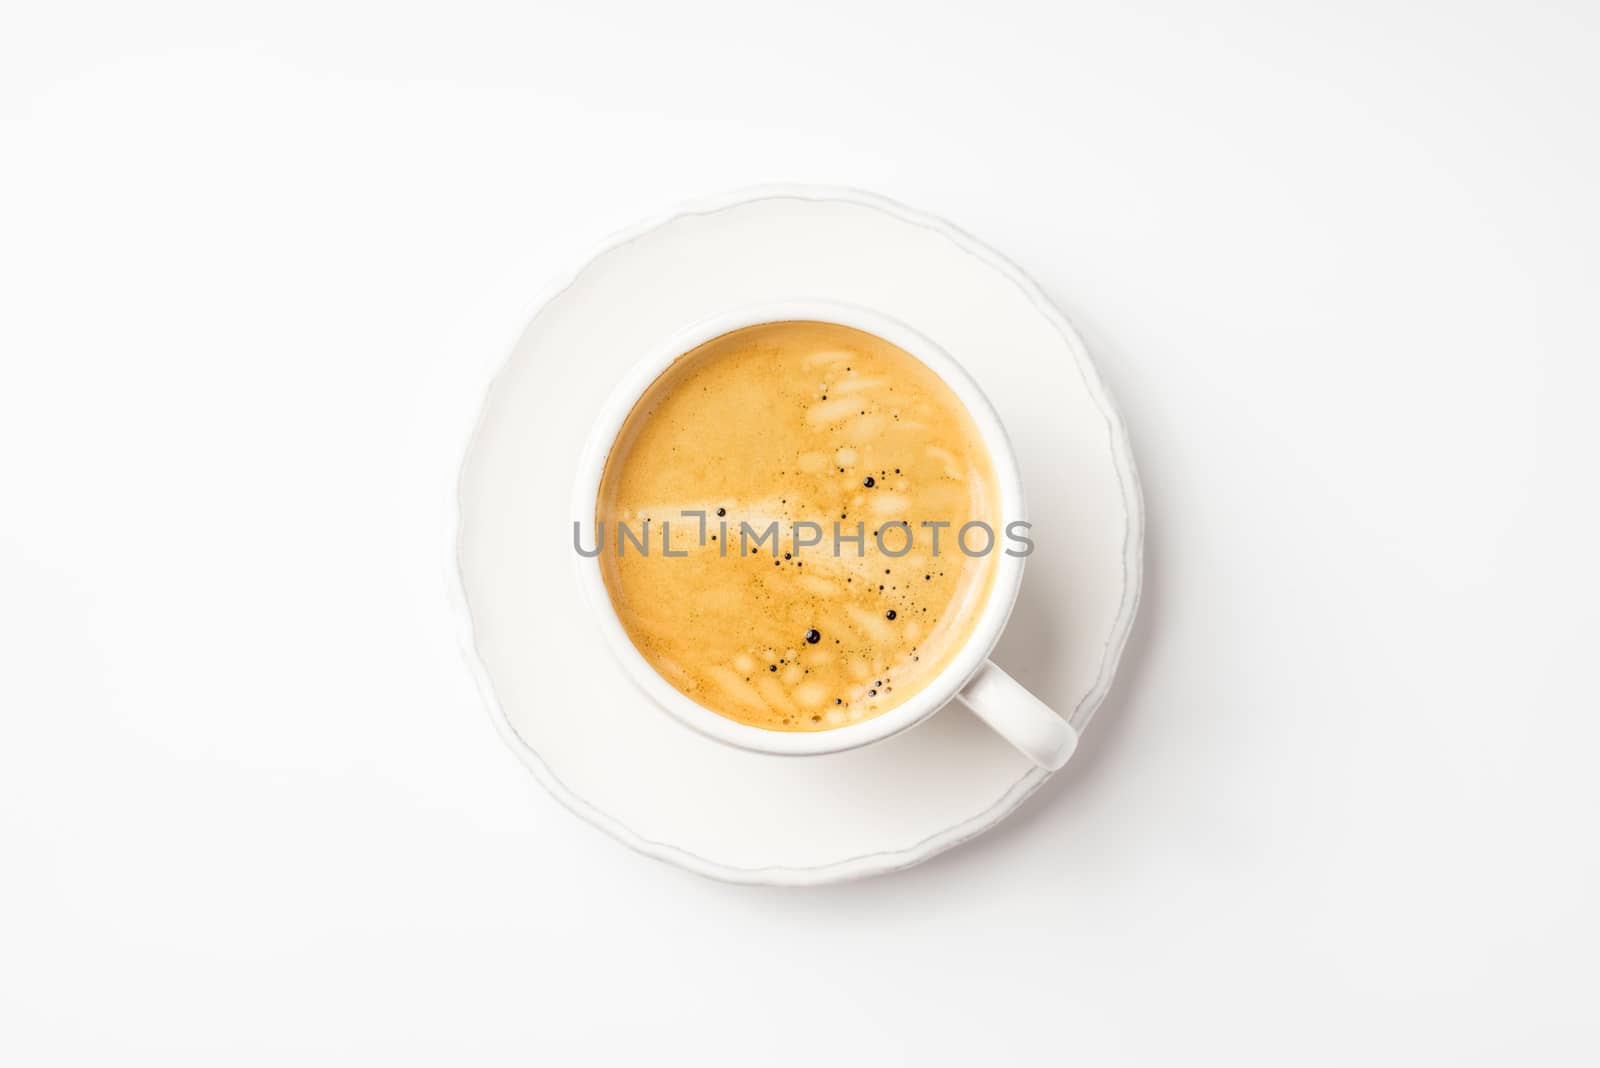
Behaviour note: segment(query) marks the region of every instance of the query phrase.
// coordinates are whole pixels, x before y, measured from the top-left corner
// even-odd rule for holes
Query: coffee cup
[[[694,323],[642,355],[601,407],[579,458],[572,497],[575,574],[611,652],[634,685],[660,710],[711,739],[747,750],[796,757],[835,753],[878,742],[916,726],[952,704],[961,703],[1035,764],[1052,770],[1063,765],[1076,747],[1076,734],[1068,722],[989,659],[1015,606],[1032,538],[1007,543],[989,530],[983,591],[937,669],[883,711],[833,724],[838,715],[794,717],[810,729],[775,729],[740,720],[689,683],[668,679],[662,656],[650,658],[625,624],[606,570],[613,558],[649,544],[620,533],[607,545],[596,512],[608,474],[619,463],[619,439],[644,400],[675,366],[718,339],[774,324],[819,324],[859,332],[898,350],[932,373],[960,406],[992,470],[993,493],[1004,532],[1028,530],[1022,481],[1016,454],[991,403],[965,369],[939,345],[907,324],[870,308],[822,300],[795,300],[737,308]],[[809,629],[785,658],[780,649],[752,670],[773,672],[755,680],[771,690],[781,669],[798,677],[818,633]],[[698,517],[700,546],[707,546],[705,510],[684,512]],[[717,550],[727,555],[732,538],[724,524]],[[668,530],[663,523],[661,551],[673,556]],[[778,568],[805,562],[779,559],[775,545],[772,563]],[[587,550],[580,532],[586,525],[595,529]],[[846,696],[829,699],[849,708]],[[693,524],[680,522],[680,535]]]

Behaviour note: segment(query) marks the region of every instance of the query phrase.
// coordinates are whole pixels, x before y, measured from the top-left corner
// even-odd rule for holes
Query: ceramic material
[[[827,731],[791,732],[764,730],[717,715],[669,685],[633,646],[614,611],[605,587],[599,558],[574,553],[569,557],[599,626],[619,662],[642,693],[686,725],[715,740],[749,750],[799,757],[841,752],[884,739],[916,725],[957,698],[1038,765],[1052,770],[1062,766],[1075,748],[1076,735],[1066,721],[986,660],[1010,617],[1022,580],[1025,555],[997,551],[991,591],[969,637],[949,665],[909,701],[873,718]],[[680,356],[719,336],[745,327],[788,320],[819,320],[852,327],[893,343],[939,375],[964,406],[984,440],[994,471],[1002,524],[1026,520],[1023,487],[1015,454],[991,403],[964,368],[930,340],[904,324],[860,306],[822,301],[787,301],[742,307],[705,320],[661,342],[635,364],[602,406],[578,462],[569,515],[575,523],[590,527],[609,451],[639,398]],[[984,668],[983,684],[963,689]]]
[[[1049,775],[973,718],[955,708],[874,745],[802,760],[715,744],[654,708],[616,667],[571,571],[569,494],[592,418],[640,354],[702,321],[744,306],[806,297],[874,308],[922,333],[966,367],[991,401],[1010,434],[1026,486],[1036,546],[1012,618],[992,657],[1082,732],[1108,688],[1138,604],[1144,514],[1125,430],[1080,342],[1064,319],[1020,272],[950,225],[866,193],[783,186],[702,201],[631,230],[609,243],[538,307],[489,391],[459,476],[456,566],[469,660],[506,741],[555,796],[580,815],[639,851],[707,875],[737,881],[807,885],[881,873],[917,863],[996,824]]]

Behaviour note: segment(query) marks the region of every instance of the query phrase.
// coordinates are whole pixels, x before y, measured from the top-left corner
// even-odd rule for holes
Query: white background
[[[9,2],[0,16],[0,1061],[8,1064],[655,1064],[1011,1063],[1033,1053],[1080,1065],[1596,1064],[1600,703],[1596,693],[1600,326],[1600,8],[1586,3],[649,4]],[[495,735],[457,650],[445,586],[446,486],[510,313],[607,233],[687,197],[770,180],[864,186],[953,219],[1030,271],[1082,330],[1129,422],[1150,512],[1146,599],[1118,685],[1068,770],[996,831],[917,870],[863,883],[799,892],[721,886],[631,854],[548,799]]]

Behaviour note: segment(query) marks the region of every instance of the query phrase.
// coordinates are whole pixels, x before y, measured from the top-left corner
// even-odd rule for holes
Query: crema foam
[[[631,411],[607,458],[595,510],[602,577],[618,617],[639,653],[674,687],[715,713],[756,727],[788,731],[827,730],[871,718],[912,698],[946,666],[971,633],[994,580],[995,552],[976,552],[964,531],[987,530],[989,550],[1003,528],[994,473],[986,445],[965,406],[940,377],[907,352],[869,333],[820,321],[785,321],[734,330],[683,355],[650,386]]]

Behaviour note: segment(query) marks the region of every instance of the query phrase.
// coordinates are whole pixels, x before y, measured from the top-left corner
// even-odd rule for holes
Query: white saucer
[[[874,195],[826,187],[771,187],[698,202],[616,237],[540,306],[491,387],[460,474],[457,562],[469,657],[502,735],[546,787],[573,811],[639,851],[709,876],[739,882],[815,884],[877,874],[913,865],[987,830],[1048,777],[956,705],[915,729],[861,750],[803,759],[763,755],[721,746],[678,724],[635,690],[610,655],[572,574],[569,498],[573,470],[589,421],[621,374],[662,338],[723,310],[805,296],[878,308],[931,337],[965,365],[997,407],[1021,458],[1035,542],[1018,605],[993,659],[1083,730],[1107,691],[1136,609],[1141,581],[1143,508],[1125,429],[1075,331],[1024,274],[952,226]]]

